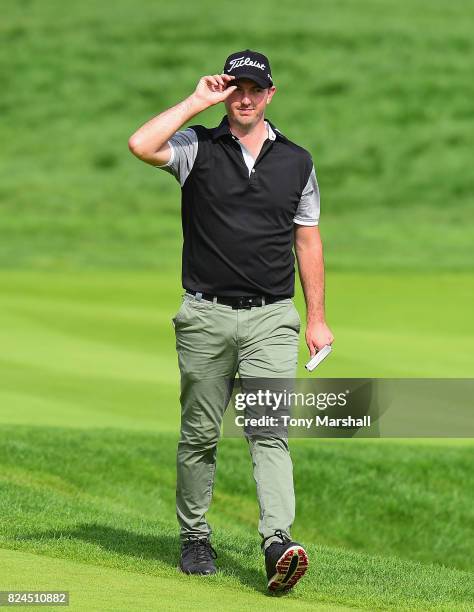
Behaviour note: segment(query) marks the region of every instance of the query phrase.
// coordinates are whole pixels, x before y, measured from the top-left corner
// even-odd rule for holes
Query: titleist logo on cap
[[[250,60],[252,58],[241,56],[243,57],[236,58],[229,61],[231,65],[227,70],[229,72],[236,68],[246,65],[261,69],[261,70],[265,70],[266,67],[265,64]]]
[[[259,87],[266,88],[273,85],[271,74],[270,62],[266,56],[258,52],[247,49],[235,52],[228,56],[224,64],[224,68],[223,72],[230,74],[236,79],[243,78],[250,79],[256,82]]]

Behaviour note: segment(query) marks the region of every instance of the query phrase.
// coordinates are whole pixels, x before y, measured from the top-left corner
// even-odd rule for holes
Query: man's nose
[[[243,94],[242,98],[241,99],[241,104],[248,105],[252,104],[251,103],[251,100],[248,94]]]

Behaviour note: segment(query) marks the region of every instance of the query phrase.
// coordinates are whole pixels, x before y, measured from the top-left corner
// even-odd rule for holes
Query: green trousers
[[[212,531],[205,517],[211,502],[215,476],[217,448],[223,416],[232,392],[232,383],[237,373],[240,379],[260,377],[294,379],[296,374],[300,318],[292,300],[288,298],[265,306],[239,309],[197,298],[185,293],[180,309],[173,319],[181,380],[181,427],[177,455],[177,478],[176,507],[181,539],[210,536]],[[290,536],[290,529],[294,520],[295,506],[292,463],[286,435],[264,436],[246,436],[252,461],[260,512],[258,530],[263,539],[280,530]],[[232,464],[223,467],[232,475]],[[273,542],[271,538],[266,541],[265,548]]]

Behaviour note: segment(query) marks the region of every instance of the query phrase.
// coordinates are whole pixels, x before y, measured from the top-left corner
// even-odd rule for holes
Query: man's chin
[[[257,123],[258,119],[254,114],[250,115],[244,115],[237,113],[234,117],[234,121],[239,125],[247,127]]]

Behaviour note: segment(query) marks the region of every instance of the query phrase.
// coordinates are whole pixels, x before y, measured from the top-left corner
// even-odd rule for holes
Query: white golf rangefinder
[[[325,345],[315,354],[305,366],[306,369],[311,372],[331,353],[332,349],[331,345]]]

